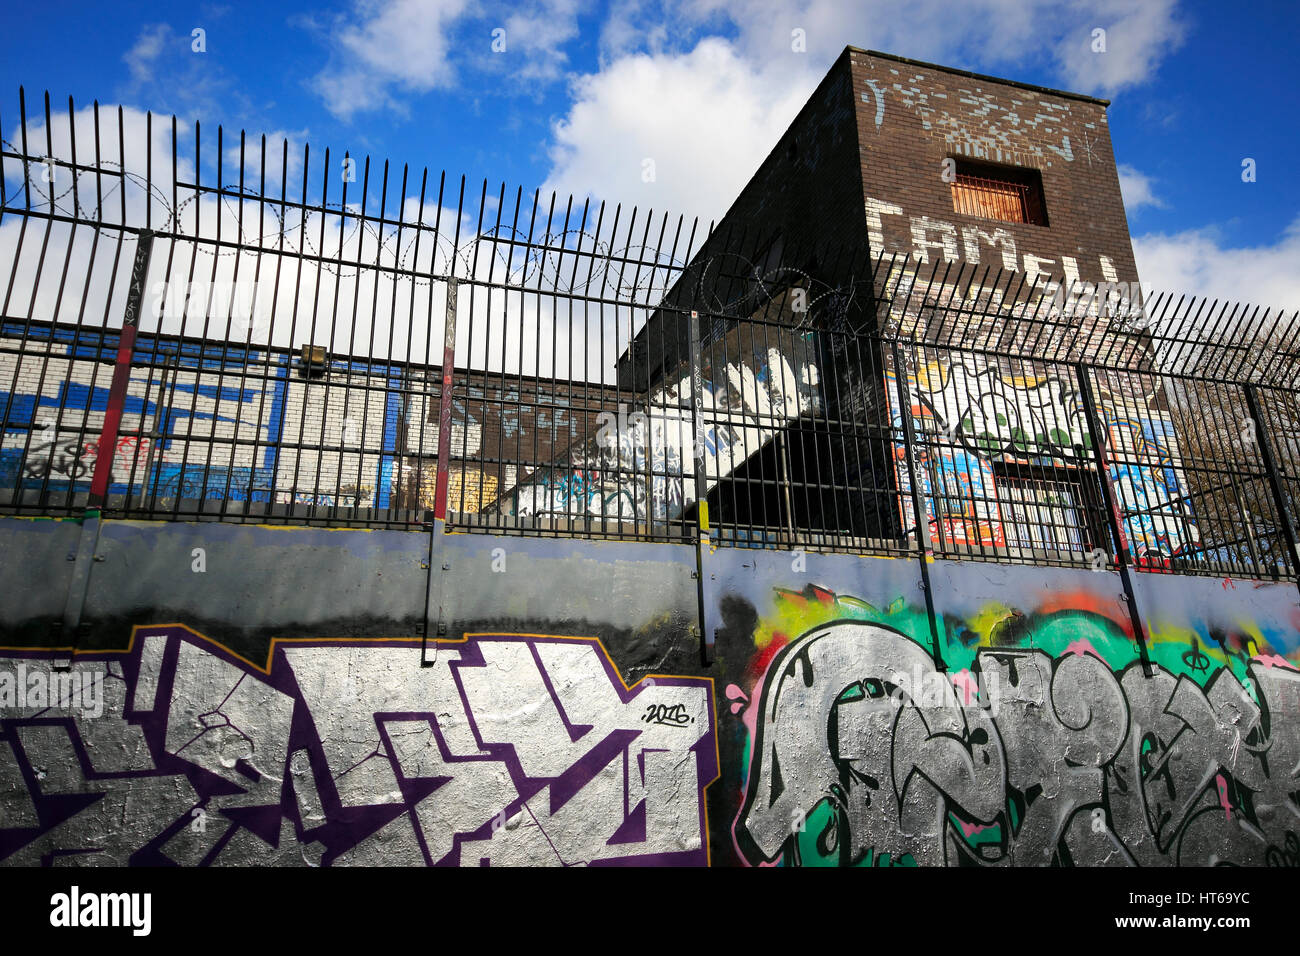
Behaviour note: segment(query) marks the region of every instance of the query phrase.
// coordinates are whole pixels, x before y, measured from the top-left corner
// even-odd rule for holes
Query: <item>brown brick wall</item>
[[[453,464],[448,503],[451,511],[477,512],[528,478],[534,469],[565,460],[572,449],[601,426],[603,413],[618,415],[620,401],[630,407],[631,395],[594,384],[506,374],[458,371],[453,394],[451,453]],[[432,508],[439,437],[440,387],[437,370],[429,369],[430,377],[411,390],[399,440],[400,472],[395,491],[397,508]]]
[[[1078,279],[1103,282],[1102,255],[1113,264],[1117,281],[1135,281],[1137,277],[1104,105],[1096,101],[1042,92],[851,50],[852,80],[859,139],[859,166],[865,200],[877,200],[898,208],[899,213],[879,215],[884,252],[917,253],[914,226],[930,245],[925,251],[931,261],[945,257],[944,238],[954,239],[958,260],[970,264],[964,229],[1005,230],[1014,242],[1017,270],[1026,272],[1026,254],[1047,261],[1030,264],[1053,278],[1065,277],[1067,256],[1077,262]],[[1049,226],[1009,223],[955,213],[950,185],[941,178],[943,159],[951,157],[1033,168],[1041,172]],[[1002,251],[976,238],[979,263],[1003,265]]]

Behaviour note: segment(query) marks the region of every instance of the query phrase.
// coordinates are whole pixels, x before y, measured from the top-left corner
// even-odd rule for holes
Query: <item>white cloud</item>
[[[1062,4],[1038,0],[972,0],[958,5],[938,0],[915,0],[904,10],[885,0],[869,0],[853,4],[822,0],[690,0],[683,9],[700,18],[725,16],[737,29],[738,44],[747,56],[798,56],[791,49],[791,33],[796,27],[805,31],[808,58],[828,63],[846,44],[889,52],[913,58],[950,64],[969,51],[978,52],[984,62],[1025,57],[1027,52],[1041,47],[1042,13],[1044,9]]]
[[[639,54],[618,58],[599,72],[579,77],[574,86],[575,101],[567,116],[555,124],[552,169],[544,188],[563,194],[590,195],[662,211],[713,218],[722,214],[795,116],[816,85],[816,73],[806,70],[793,75],[761,72],[739,56],[728,41],[708,37],[687,54]],[[648,163],[653,163],[653,181],[648,181]]]
[[[148,103],[157,117],[169,112],[181,117],[200,117],[208,121],[218,117],[228,122],[232,116],[249,116],[252,102],[240,77],[224,68],[228,61],[217,54],[193,51],[190,33],[178,33],[169,24],[156,24],[142,28],[134,43],[121,57],[129,72],[129,81],[118,87],[117,94],[122,100]]]
[[[552,81],[560,78],[568,60],[564,45],[578,35],[577,16],[583,5],[581,0],[541,0],[536,4],[516,6],[504,22],[507,60],[503,62],[511,69],[515,79],[525,81]],[[511,54],[523,54],[516,61]]]
[[[386,2],[355,0],[352,16],[339,18],[331,35],[331,45],[340,49],[336,59],[312,79],[315,87],[332,113],[345,118],[357,113],[395,104],[390,91],[393,87],[407,92],[425,92],[454,84],[456,74],[450,58],[450,29],[469,9],[469,0],[393,0]]]
[[[719,216],[740,191],[846,44],[896,53],[911,58],[1015,77],[1028,65],[1054,67],[1067,86],[1082,92],[1105,92],[1144,81],[1181,39],[1172,0],[1156,0],[1131,13],[1117,0],[1097,0],[1083,4],[1061,0],[974,0],[956,5],[944,0],[916,0],[903,11],[884,0],[848,4],[817,0],[617,0],[602,27],[600,70],[574,79],[569,113],[554,124],[547,188],[707,217]],[[1088,54],[1106,62],[1081,61],[1076,49],[1088,49],[1093,27],[1108,28],[1108,53]],[[1140,173],[1127,184],[1134,189],[1130,210],[1159,203]],[[642,182],[642,162],[649,157],[656,162],[656,182]],[[803,29],[807,52],[792,50],[792,30]]]
[[[1224,245],[1219,231],[1212,227],[1190,230],[1174,234],[1153,233],[1133,238],[1133,247],[1142,285],[1157,291],[1186,292],[1232,302],[1244,302],[1289,312],[1300,309],[1300,269],[1300,216],[1297,216],[1275,244],[1255,247],[1233,247]]]
[[[537,84],[560,80],[568,64],[567,44],[579,36],[578,18],[593,0],[354,0],[351,14],[338,17],[326,32],[326,42],[335,52],[327,65],[310,82],[332,113],[346,119],[360,113],[384,109],[404,112],[403,94],[419,94],[456,87],[463,73],[474,71],[488,77],[507,77],[506,84],[487,78],[482,87],[535,93]],[[498,40],[504,40],[504,50],[492,48]],[[493,33],[504,29],[504,37]],[[316,21],[304,21],[314,28]]]
[[[1066,84],[1076,89],[1093,91],[1106,95],[1145,81],[1155,70],[1163,57],[1181,45],[1186,35],[1186,26],[1174,16],[1178,0],[1146,0],[1136,4],[1128,0],[1103,0],[1091,5],[1092,23],[1082,30],[1068,34],[1057,45],[1057,55]],[[1097,27],[1105,30],[1105,52],[1095,52],[1092,33]]]
[[[791,56],[791,31],[796,27],[805,30],[809,59],[827,63],[847,44],[983,72],[1050,59],[1068,87],[1079,92],[1108,93],[1146,80],[1162,58],[1182,41],[1184,27],[1175,19],[1176,0],[1145,0],[1139,5],[1126,0],[975,0],[952,4],[949,0],[914,0],[903,9],[889,0],[862,0],[851,5],[835,0],[672,0],[672,15],[706,23],[725,18],[735,25],[740,49],[749,57]],[[1106,54],[1091,53],[1092,30],[1106,28],[1108,44]]]
[[[661,18],[661,11],[654,7],[651,0],[613,0],[609,7],[605,21],[602,25],[598,43],[602,56],[607,60],[638,50],[654,53],[658,53],[667,47],[669,38],[668,26]]]
[[[153,80],[155,65],[168,43],[177,40],[168,24],[158,24],[151,27],[145,27],[139,35],[134,45],[123,57],[130,71],[133,82],[144,83]]]
[[[1153,181],[1150,177],[1128,164],[1118,164],[1117,169],[1121,193],[1126,211],[1131,217],[1142,206],[1151,206],[1157,208],[1165,208],[1165,203],[1153,192]]]

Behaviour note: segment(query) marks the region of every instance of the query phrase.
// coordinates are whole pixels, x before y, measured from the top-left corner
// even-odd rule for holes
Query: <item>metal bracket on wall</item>
[[[429,531],[429,548],[427,562],[426,602],[422,626],[421,665],[427,667],[436,664],[436,644],[433,658],[428,657],[429,637],[445,638],[447,630],[444,601],[446,572],[450,570],[450,563],[444,558],[445,522],[435,516],[435,512],[427,512],[424,528]]]
[[[698,312],[692,311],[689,316],[690,364],[691,395],[693,418],[693,454],[695,470],[695,488],[697,511],[696,553],[697,609],[701,637],[701,659],[704,665],[711,665],[715,661],[716,634],[708,629],[707,614],[713,600],[713,574],[710,570],[712,553],[709,520],[705,455],[702,379],[701,327]]]
[[[445,636],[447,627],[445,616],[445,572],[451,569],[444,555],[450,470],[452,401],[458,283],[454,277],[447,280],[447,293],[439,413],[439,426],[434,511],[426,514],[425,528],[429,530],[428,576],[421,648],[421,665],[427,667],[437,662],[428,658],[430,631],[435,638]]]
[[[1145,630],[1131,576],[1129,548],[1118,498],[1110,478],[1109,461],[1106,449],[1108,437],[1098,416],[1087,365],[1080,362],[1076,369],[1085,418],[1095,456],[1097,477],[1108,518],[1112,538],[1116,549],[1118,566],[1123,592],[1122,597],[1127,606],[1139,652],[1144,676],[1153,677]],[[1077,452],[1082,460],[1082,448]]]
[[[700,539],[697,543],[697,593],[698,611],[702,638],[701,649],[701,662],[706,665],[714,664],[716,648],[716,632],[707,631],[705,613],[714,600],[715,588],[715,574],[709,569],[713,566],[707,528],[707,523],[702,527]],[[702,520],[707,522],[707,514]]]

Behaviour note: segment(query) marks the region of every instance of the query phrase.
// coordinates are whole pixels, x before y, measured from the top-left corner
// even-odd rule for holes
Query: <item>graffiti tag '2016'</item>
[[[106,704],[99,720],[58,706],[0,710],[0,862],[31,866],[61,860],[122,865],[601,864],[708,864],[704,788],[718,776],[710,680],[652,676],[628,690],[597,640],[528,635],[469,635],[465,641],[437,644],[432,667],[421,667],[419,642],[276,642],[265,670],[238,658],[182,626],[139,627],[127,652],[78,656],[73,670],[102,674]],[[649,709],[674,719],[644,720]]]
[[[1284,861],[1300,830],[1300,669],[1275,654],[1157,644],[1147,675],[1129,637],[1101,614],[1067,610],[1010,619],[957,670],[942,675],[943,697],[914,697],[915,676],[939,674],[930,651],[903,631],[914,629],[913,613],[896,601],[887,611],[810,586],[802,593],[778,592],[784,622],[757,634],[762,671],[750,692],[728,688],[749,733],[748,773],[734,835],[740,855],[751,864],[909,865],[1265,865]],[[787,643],[780,627],[810,618],[824,620]]]

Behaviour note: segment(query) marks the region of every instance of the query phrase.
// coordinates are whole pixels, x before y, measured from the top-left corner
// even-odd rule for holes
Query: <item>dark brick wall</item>
[[[743,295],[751,285],[741,274],[756,265],[765,271],[779,263],[833,285],[849,276],[863,278],[862,253],[926,254],[931,263],[952,254],[963,264],[1010,266],[1063,279],[1134,281],[1137,276],[1103,100],[1031,88],[847,47],[695,256],[685,278],[667,296],[668,304],[744,316],[754,307]],[[1040,172],[1049,224],[1045,226],[1003,222],[954,212],[951,186],[940,176],[945,158],[1023,167]],[[1012,244],[992,245],[978,234],[972,235],[975,255],[968,249],[967,229],[989,234],[1001,229]],[[880,235],[873,238],[868,200],[898,208],[896,214],[876,209]],[[1103,268],[1102,257],[1114,268],[1113,277]]]
[[[696,258],[705,259],[729,253],[744,255],[758,264],[775,264],[764,259],[771,240],[779,240],[781,264],[827,278],[847,267],[862,238],[862,193],[855,154],[858,132],[855,116],[853,84],[846,50],[756,171]]]
[[[810,311],[843,312],[844,302],[817,298],[819,290],[840,285],[845,278],[863,271],[866,254],[861,185],[856,158],[857,134],[847,49],[754,173],[743,190],[694,255],[685,273],[663,299],[667,310],[701,311],[705,343],[718,338],[729,324],[721,316],[790,322],[794,314],[771,303],[771,296],[795,284],[809,287]],[[638,350],[650,349],[649,382],[654,383],[662,370],[671,370],[688,355],[687,326],[670,311],[656,312],[636,341]],[[635,363],[620,363],[621,383],[643,392],[647,386],[645,352],[640,350]],[[764,277],[764,283],[754,282],[755,266]]]
[[[453,465],[448,504],[451,511],[478,512],[527,479],[536,468],[567,460],[569,452],[600,428],[602,412],[617,415],[621,406],[634,400],[628,393],[591,383],[517,375],[457,370],[453,398],[451,452]],[[396,508],[425,509],[434,507],[441,387],[434,369],[431,379],[420,382],[427,391],[427,400],[414,403],[400,421],[399,453],[401,472],[395,492]]]

